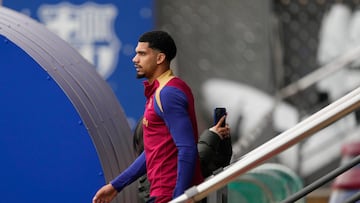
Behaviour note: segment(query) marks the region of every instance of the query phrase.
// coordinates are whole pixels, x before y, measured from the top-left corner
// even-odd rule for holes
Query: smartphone
[[[221,118],[225,115],[226,115],[226,108],[222,107],[218,107],[214,109],[214,125],[216,125]],[[221,125],[221,127],[225,127],[226,122],[224,119],[224,121]]]

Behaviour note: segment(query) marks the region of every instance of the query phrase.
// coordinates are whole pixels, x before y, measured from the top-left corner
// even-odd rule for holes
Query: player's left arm
[[[161,102],[162,106],[162,115],[170,131],[172,137],[178,150],[178,159],[177,180],[173,196],[176,197],[184,193],[184,191],[190,187],[194,173],[195,169],[196,161],[198,154],[197,148],[197,144],[195,141],[194,131],[190,116],[188,112],[188,100],[185,94],[180,90],[174,87],[164,87],[160,93]]]

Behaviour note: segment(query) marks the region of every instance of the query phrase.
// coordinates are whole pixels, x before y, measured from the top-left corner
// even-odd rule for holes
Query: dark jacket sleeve
[[[219,136],[215,133],[209,130],[205,130],[199,138],[198,147],[199,155],[201,163],[201,169],[204,177],[210,176],[216,170],[225,166],[229,165],[232,154],[231,138],[228,138],[221,140]]]
[[[229,136],[228,138],[221,140],[220,144],[219,145],[216,158],[215,162],[221,167],[225,167],[229,165],[231,160],[232,154],[232,146],[231,139]]]

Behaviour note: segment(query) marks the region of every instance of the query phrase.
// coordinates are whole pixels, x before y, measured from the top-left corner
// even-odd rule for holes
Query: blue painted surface
[[[0,35],[0,161],[1,165],[0,176],[0,202],[53,202],[89,202],[99,186],[104,184],[101,166],[95,148],[87,131],[73,105],[52,78],[27,54],[4,36]]]
[[[19,0],[3,0],[3,4],[4,6],[23,13],[40,22],[43,23],[39,16],[39,8],[44,5],[57,5],[64,2],[78,6],[90,2],[102,5],[114,5],[117,10],[117,15],[115,19],[113,28],[121,44],[120,49],[117,54],[118,58],[116,62],[116,67],[113,73],[105,79],[111,87],[121,104],[125,112],[131,126],[133,128],[143,113],[145,101],[142,82],[136,79],[136,72],[132,60],[139,36],[144,32],[154,29],[154,0],[134,0],[130,1],[124,0],[95,0],[91,1],[81,0],[69,0],[65,1],[61,0],[33,0],[29,1]],[[68,41],[71,45],[73,43]]]

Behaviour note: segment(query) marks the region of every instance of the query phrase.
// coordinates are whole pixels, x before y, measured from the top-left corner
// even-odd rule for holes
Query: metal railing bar
[[[351,161],[337,168],[326,175],[322,177],[316,181],[305,187],[296,193],[290,196],[286,199],[281,202],[283,203],[291,203],[296,201],[300,199],[316,189],[317,189],[328,182],[332,180],[341,174],[360,163],[360,155],[351,160]]]
[[[171,203],[180,202],[191,202],[198,201],[202,199],[212,192],[221,188],[242,174],[255,167],[266,160],[271,158],[307,137],[322,129],[360,107],[360,87],[351,92],[299,123],[293,127],[255,149],[244,156],[239,160],[215,176],[198,185],[191,188],[183,194],[171,201]]]
[[[360,54],[360,46],[352,49],[346,52],[331,62],[320,67],[314,71],[294,82],[279,90],[276,94],[274,98],[274,103],[270,110],[266,114],[261,120],[257,126],[257,128],[252,129],[246,134],[250,134],[244,138],[238,140],[233,146],[233,154],[234,160],[237,160],[242,150],[247,148],[250,143],[260,136],[260,132],[264,129],[261,129],[264,123],[270,122],[271,115],[277,106],[281,101],[306,89],[333,73],[345,68],[349,65],[354,61],[359,58]]]
[[[272,107],[261,120],[257,126],[257,128],[252,129],[248,132],[248,136],[244,137],[244,139],[239,139],[234,145],[233,150],[234,159],[237,160],[242,149],[247,148],[250,142],[251,142],[261,135],[259,134],[263,130],[258,130],[259,126],[263,123],[269,122],[272,114],[279,102],[306,89],[333,73],[345,68],[358,58],[360,55],[360,46],[352,49],[348,51],[341,55],[331,62],[320,67],[314,71],[294,82],[281,89],[276,93],[275,97],[275,101]]]
[[[341,55],[331,62],[327,64],[322,66],[311,73],[303,77],[295,82],[290,84],[279,91],[279,95],[280,99],[284,99],[293,95],[301,91],[306,89],[317,82],[335,72],[341,70],[341,69],[346,67],[358,58],[360,54],[360,47],[356,47],[348,51]]]

